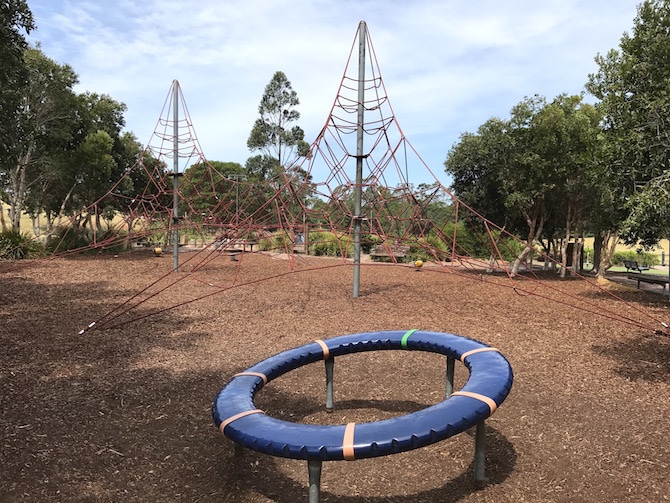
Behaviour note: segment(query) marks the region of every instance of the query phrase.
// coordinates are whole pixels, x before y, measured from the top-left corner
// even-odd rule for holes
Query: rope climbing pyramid
[[[86,246],[74,246],[64,240],[56,249],[57,255],[91,248],[136,250],[159,245],[174,252],[173,268],[89,327],[110,323],[115,327],[122,313],[132,322],[132,310],[181,281],[192,281],[214,289],[163,305],[142,318],[246,284],[254,284],[267,278],[243,279],[245,256],[263,254],[267,257],[284,256],[287,274],[324,267],[305,258],[322,255],[338,258],[327,267],[353,268],[354,296],[359,296],[360,266],[424,265],[423,271],[453,274],[469,280],[511,289],[515,294],[545,296],[560,289],[565,304],[640,327],[658,329],[664,323],[630,303],[626,309],[606,312],[585,298],[574,298],[567,286],[543,280],[532,262],[524,260],[528,245],[461,202],[434,174],[406,138],[392,108],[366,23],[360,22],[337,93],[324,125],[306,155],[261,175],[252,174],[236,163],[209,162],[203,153],[178,82],[173,82],[154,132],[140,158],[107,193],[81,213],[91,215],[112,209],[117,215],[105,232],[95,236]],[[208,273],[209,265],[231,257],[237,262],[235,271],[225,278]],[[534,249],[537,258],[549,265],[557,260]],[[187,255],[180,259],[180,247],[195,243]],[[593,282],[593,288],[605,295],[612,295]]]

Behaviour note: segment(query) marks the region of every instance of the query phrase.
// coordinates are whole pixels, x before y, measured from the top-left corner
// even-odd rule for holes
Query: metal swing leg
[[[334,407],[333,402],[333,385],[334,363],[334,359],[335,358],[331,357],[325,360],[326,382],[326,412],[332,412]]]
[[[477,423],[475,437],[474,473],[475,483],[481,485],[486,482],[485,471],[486,449],[485,420],[483,420]]]
[[[447,357],[446,378],[446,399],[453,393],[454,381],[455,359],[452,357]]]
[[[320,497],[320,485],[322,464],[322,460],[313,460],[309,459],[308,462],[309,486],[309,503],[319,503]]]

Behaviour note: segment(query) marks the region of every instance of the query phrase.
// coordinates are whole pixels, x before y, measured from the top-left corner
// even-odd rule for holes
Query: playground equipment
[[[215,424],[225,436],[241,446],[270,455],[308,461],[309,485],[309,503],[319,503],[322,461],[362,459],[397,453],[429,445],[462,432],[476,425],[475,452],[475,481],[483,483],[485,471],[485,419],[491,415],[509,394],[514,379],[511,367],[500,351],[472,339],[444,333],[411,330],[361,333],[320,340],[275,355],[234,376],[215,398],[212,411]],[[368,423],[330,426],[297,424],[272,418],[254,406],[254,396],[268,382],[294,369],[324,359],[326,372],[326,410],[333,409],[333,373],[335,356],[377,350],[418,350],[446,355],[446,397],[444,401],[417,412],[387,420]],[[471,373],[461,390],[453,391],[455,359],[462,361]]]

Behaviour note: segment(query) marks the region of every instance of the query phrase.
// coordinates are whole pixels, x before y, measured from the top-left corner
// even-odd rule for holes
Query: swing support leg
[[[332,412],[334,407],[333,402],[333,385],[334,363],[334,359],[335,358],[331,357],[325,360],[326,382],[326,412]]]
[[[320,499],[320,485],[322,465],[322,460],[308,460],[309,488],[309,503],[319,503]]]

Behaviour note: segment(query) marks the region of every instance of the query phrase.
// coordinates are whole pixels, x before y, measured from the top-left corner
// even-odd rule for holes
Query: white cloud
[[[404,132],[436,174],[443,174],[442,164],[450,147],[463,131],[473,131],[491,116],[506,116],[512,106],[526,95],[539,94],[552,98],[561,92],[580,93],[589,73],[595,71],[594,56],[616,47],[623,32],[631,28],[636,11],[630,0],[545,0],[444,2],[437,0],[395,1],[355,0],[224,0],[106,0],[28,0],[39,28],[30,39],[41,42],[44,53],[62,63],[69,63],[80,76],[80,89],[109,94],[128,106],[127,125],[143,143],[149,140],[173,79],[179,79],[205,155],[214,160],[244,162],[249,155],[246,143],[264,87],[277,69],[285,72],[300,97],[301,125],[311,141],[325,123],[343,73],[360,19],[366,21],[391,103]]]

